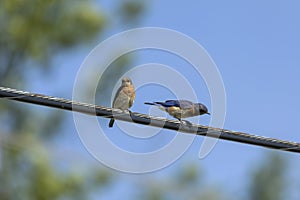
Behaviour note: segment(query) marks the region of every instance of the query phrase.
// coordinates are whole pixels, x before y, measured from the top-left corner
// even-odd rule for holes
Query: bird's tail
[[[145,102],[144,104],[148,105],[152,105],[161,106],[162,104],[162,102]]]
[[[144,102],[144,104],[149,105],[157,105],[155,103],[149,102]]]
[[[115,120],[116,119],[111,119],[109,123],[109,126],[110,128],[113,127]]]

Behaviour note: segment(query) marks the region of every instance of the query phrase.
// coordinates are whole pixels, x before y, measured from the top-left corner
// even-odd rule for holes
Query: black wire
[[[293,142],[271,138],[245,133],[227,130],[200,125],[191,124],[184,124],[177,121],[152,116],[134,112],[130,113],[115,109],[73,101],[61,98],[54,97],[38,94],[21,91],[4,87],[0,87],[0,98],[5,98],[8,100],[12,100],[35,104],[40,105],[77,112],[109,118],[113,117],[119,120],[158,127],[188,133],[211,137],[248,144],[292,152],[300,153],[300,143]]]

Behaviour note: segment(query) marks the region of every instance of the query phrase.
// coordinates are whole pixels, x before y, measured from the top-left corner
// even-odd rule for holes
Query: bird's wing
[[[119,94],[123,88],[122,86],[120,87],[119,88],[116,93],[113,101],[112,106],[113,107],[115,103],[117,98],[119,95]]]
[[[175,106],[176,107],[181,107],[179,108],[184,109],[191,108],[193,105],[193,103],[187,100],[167,100],[166,102],[165,100],[164,106],[169,107]]]

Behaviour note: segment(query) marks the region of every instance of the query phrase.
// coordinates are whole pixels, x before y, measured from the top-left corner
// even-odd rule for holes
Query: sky
[[[299,91],[300,80],[298,78],[300,62],[299,57],[299,37],[300,27],[298,7],[300,2],[294,1],[228,1],[216,2],[212,1],[184,2],[165,1],[161,2],[155,1],[144,26],[156,26],[170,28],[185,33],[197,41],[206,49],[217,65],[221,73],[225,85],[227,100],[227,110],[225,128],[233,130],[237,130],[266,136],[290,140],[299,141],[299,116],[297,112],[300,108],[299,103],[300,98]],[[245,183],[251,166],[261,160],[264,153],[269,151],[262,148],[220,141],[209,156],[199,162],[199,166],[204,164],[208,179],[223,183],[231,190],[237,190],[241,182]],[[292,166],[298,166],[299,158],[292,154],[282,153],[293,162]],[[197,159],[197,144],[194,144],[189,155],[190,159]],[[290,173],[299,175],[296,167]],[[227,180],[233,180],[230,184]]]
[[[300,63],[299,53],[300,49],[300,15],[299,10],[300,2],[295,0],[283,1],[276,0],[254,1],[239,1],[235,0],[223,1],[163,1],[154,0],[146,2],[148,6],[143,18],[138,27],[158,27],[171,29],[185,34],[200,44],[207,52],[218,68],[224,84],[226,95],[226,116],[223,128],[292,141],[300,141],[299,115],[300,103],[299,85]],[[198,158],[199,148],[203,141],[203,137],[197,137],[183,156],[170,166],[151,174],[151,176],[159,177],[170,173],[186,162],[195,161],[205,172],[206,179],[211,183],[226,185],[226,189],[233,194],[245,188],[251,168],[257,166],[264,159],[264,155],[274,151],[268,149],[225,141],[219,141],[209,155],[203,159]],[[36,92],[68,98],[72,96],[73,85],[79,67],[91,49],[77,50],[66,55],[60,55],[55,61],[60,67],[49,79],[50,87],[40,88],[34,88]],[[136,54],[137,58],[134,62],[135,66],[150,63],[160,63],[166,65],[180,73],[189,80],[193,88],[197,88],[197,97],[210,108],[211,104],[210,94],[204,80],[200,77],[195,76],[190,64],[175,56],[162,51],[145,50]],[[109,138],[117,145],[130,151],[151,151],[164,145],[175,137],[175,133],[168,131],[160,131],[158,135],[141,141],[123,135],[120,129],[115,127],[112,131],[103,126],[104,131],[114,133]],[[150,112],[162,116],[170,117],[159,111],[142,105],[144,101],[164,100],[168,98],[174,98],[174,94],[166,89],[153,85],[138,88],[136,103],[132,109],[139,112]],[[73,119],[69,118],[65,126],[68,131],[64,136],[64,142],[60,145],[65,154],[77,152],[92,163],[101,165],[88,154],[79,140],[74,125]],[[300,178],[299,166],[300,160],[296,154],[283,152],[281,154],[289,160],[289,178],[298,177],[298,183]],[[134,182],[141,177],[147,178],[150,174],[136,176],[121,173],[121,182]],[[98,40],[100,44],[104,39],[126,29],[122,27],[111,30]],[[109,10],[116,1],[99,1],[105,10]],[[291,189],[291,199],[299,199],[300,193]],[[131,126],[129,132],[137,129],[147,131],[143,126]],[[68,92],[60,94],[55,93],[56,89],[64,87]],[[141,83],[143,76],[135,76],[132,82]],[[205,116],[200,120],[206,125],[210,123],[209,117]],[[65,62],[65,56],[70,57],[70,61]],[[106,123],[106,118],[99,121]],[[219,112],[215,109],[212,114]]]

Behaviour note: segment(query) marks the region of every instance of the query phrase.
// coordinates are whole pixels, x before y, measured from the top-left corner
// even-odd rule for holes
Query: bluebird
[[[175,118],[182,122],[182,118],[186,118],[201,115],[206,114],[210,115],[206,106],[200,103],[193,103],[187,100],[168,100],[164,102],[145,102],[145,104],[150,105],[158,106],[161,110],[165,111]]]
[[[112,107],[115,108],[123,110],[128,110],[129,112],[129,108],[131,108],[134,102],[135,98],[135,89],[130,78],[126,77],[125,76],[122,80],[122,84],[115,95]],[[114,121],[116,121],[112,118],[109,123],[109,127],[113,127]]]

